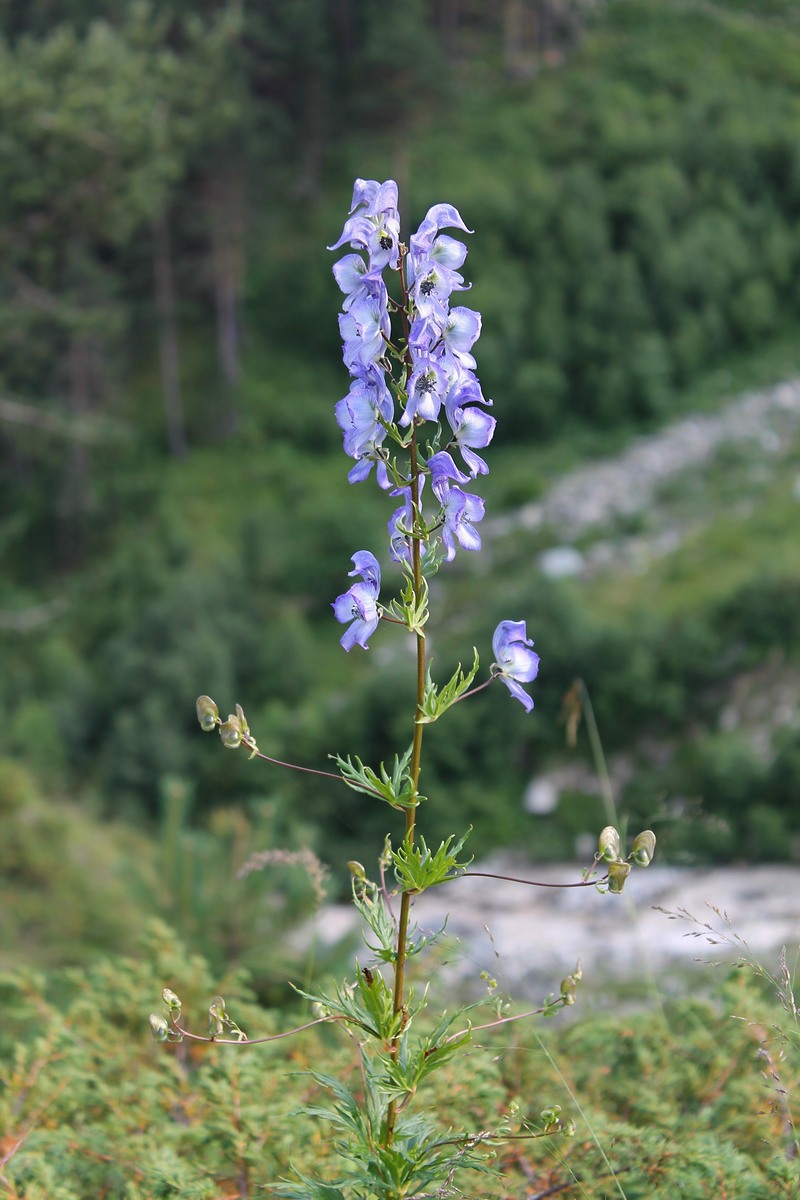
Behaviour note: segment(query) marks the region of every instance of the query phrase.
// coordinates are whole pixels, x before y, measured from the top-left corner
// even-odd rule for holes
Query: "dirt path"
[[[724,444],[747,443],[760,458],[779,454],[800,428],[800,378],[757,392],[745,393],[730,402],[715,414],[686,417],[651,436],[637,438],[620,455],[578,467],[561,478],[542,499],[486,524],[493,533],[504,535],[518,529],[554,528],[565,541],[624,517],[631,517],[650,507],[660,487],[685,470],[701,471]]]

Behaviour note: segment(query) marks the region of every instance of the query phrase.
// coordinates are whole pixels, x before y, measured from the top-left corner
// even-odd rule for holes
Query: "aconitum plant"
[[[478,380],[473,349],[481,331],[481,314],[452,300],[470,288],[461,272],[468,252],[463,241],[447,232],[470,233],[459,211],[447,202],[433,205],[406,244],[402,242],[396,183],[358,179],[342,234],[330,249],[348,248],[332,269],[343,298],[339,325],[350,388],[334,408],[353,485],[374,480],[387,506],[387,544],[352,553],[351,585],[331,602],[344,651],[368,651],[375,637],[410,636],[414,645],[416,689],[407,744],[391,759],[371,767],[356,756],[335,755],[336,772],[313,771],[387,805],[397,815],[377,861],[376,880],[358,862],[349,863],[353,901],[364,922],[368,962],[339,986],[326,992],[300,991],[316,1007],[316,1021],[338,1024],[351,1035],[359,1057],[356,1087],[317,1071],[317,1082],[331,1097],[330,1106],[313,1108],[335,1130],[339,1169],[333,1176],[276,1181],[276,1194],[301,1200],[381,1200],[462,1195],[456,1182],[464,1170],[489,1170],[494,1148],[505,1139],[569,1135],[575,1127],[550,1106],[531,1119],[512,1108],[493,1129],[450,1130],[425,1101],[425,1084],[434,1073],[455,1062],[476,1035],[575,1003],[579,966],[536,1012],[513,1014],[495,1000],[488,1019],[475,1021],[471,1006],[434,1017],[426,1011],[424,953],[441,934],[423,933],[413,922],[413,899],[429,889],[475,874],[463,852],[470,829],[455,832],[433,850],[416,827],[423,800],[420,788],[425,727],[496,680],[531,714],[540,661],[525,619],[504,619],[495,630],[488,676],[478,684],[479,656],[444,683],[434,681],[427,651],[429,580],[459,554],[480,552],[484,501],[471,488],[488,469],[484,456],[497,424]],[[594,861],[578,882],[562,885],[620,892],[632,863],[646,866],[653,854],[655,837],[645,830],[624,859],[618,831],[609,825],[601,832]],[[218,729],[224,745],[287,768],[259,750],[240,705],[223,721],[213,700],[204,695],[196,703],[202,729]],[[163,1041],[199,1037],[184,1026],[179,998],[169,989],[164,991],[165,1014],[151,1017],[154,1035]],[[247,1040],[217,997],[208,1012],[212,1041],[241,1043]],[[388,568],[396,585],[386,596]]]

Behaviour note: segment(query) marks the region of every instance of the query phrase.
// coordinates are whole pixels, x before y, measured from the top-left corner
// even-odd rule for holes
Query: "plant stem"
[[[426,658],[424,635],[418,631],[415,635],[416,641],[416,702],[410,771],[415,798],[418,794],[422,744],[424,726],[420,720],[424,696]],[[394,969],[393,1009],[396,1017],[404,1012],[405,1005],[405,969],[407,953],[407,939],[411,898],[409,892],[404,891],[401,896]],[[416,420],[410,445],[412,505],[415,526],[418,522],[420,490],[416,427]],[[412,536],[410,543],[415,603],[420,601],[423,588],[420,539]],[[405,840],[407,845],[413,845],[417,806],[412,806],[405,810]],[[397,1100],[389,1103],[386,1126],[386,1146],[392,1145],[397,1114]],[[391,1053],[395,1059],[399,1051],[399,1033],[393,1041]]]

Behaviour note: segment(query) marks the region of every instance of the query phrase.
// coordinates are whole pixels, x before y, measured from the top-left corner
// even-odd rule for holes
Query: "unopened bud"
[[[236,716],[238,719],[243,738],[250,738],[250,730],[244,713],[241,705],[237,703],[236,706]]]
[[[361,882],[366,879],[366,874],[364,866],[358,860],[349,860],[347,863],[347,867],[354,880]]]
[[[619,861],[609,862],[608,869],[608,889],[610,893],[618,894],[622,892],[626,880],[631,868],[630,863]]]
[[[227,1016],[224,999],[218,996],[214,999],[209,1007],[209,1028],[212,1036],[219,1035],[224,1032]]]
[[[560,1116],[562,1109],[560,1105],[555,1104],[543,1110],[540,1114],[540,1119],[543,1125],[548,1129],[554,1125],[558,1125]]]
[[[210,697],[203,695],[198,698],[196,702],[196,708],[197,716],[200,726],[206,732],[213,731],[219,720],[218,707]]]
[[[573,975],[569,975],[561,981],[560,990],[560,997],[564,1005],[570,1006],[574,1004],[576,998],[578,979]]]
[[[612,826],[606,826],[600,833],[598,841],[598,854],[601,859],[607,862],[611,862],[619,858],[620,850],[620,835],[616,828]]]
[[[155,1040],[161,1042],[166,1041],[169,1035],[169,1025],[166,1019],[160,1014],[150,1014],[149,1020],[152,1034]]]
[[[656,843],[656,837],[653,831],[649,830],[645,830],[637,835],[633,843],[632,852],[633,859],[636,864],[645,867],[649,865],[654,855]]]
[[[219,733],[224,746],[230,749],[238,749],[242,741],[242,730],[240,722],[236,716],[231,714],[225,722],[219,724]]]
[[[170,1010],[180,1010],[182,1006],[180,999],[175,992],[168,988],[164,988],[162,991],[162,998],[164,1002]]]

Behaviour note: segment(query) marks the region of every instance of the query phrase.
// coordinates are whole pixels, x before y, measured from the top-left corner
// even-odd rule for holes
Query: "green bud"
[[[620,856],[620,835],[616,828],[612,826],[606,826],[600,833],[598,841],[598,854],[599,858],[607,862],[612,862]]]
[[[156,1041],[163,1042],[168,1039],[170,1030],[167,1020],[161,1014],[150,1014],[149,1020],[152,1034]]]
[[[545,1127],[549,1127],[558,1124],[562,1109],[560,1105],[555,1104],[543,1110],[540,1114],[540,1120]]]
[[[636,864],[644,867],[648,866],[654,856],[656,841],[656,837],[653,831],[649,830],[645,830],[637,835],[633,843],[632,852],[632,858]]]
[[[236,716],[238,720],[242,735],[242,737],[246,739],[250,737],[250,730],[245,715],[241,706],[237,702],[236,707]]]
[[[174,991],[168,988],[164,988],[162,991],[162,998],[165,1004],[171,1010],[176,1010],[180,1011],[182,1007],[181,1001]]]
[[[570,975],[561,981],[560,990],[560,996],[562,1001],[566,1006],[570,1006],[575,1003],[577,988],[577,980],[574,975]]]
[[[200,726],[205,732],[209,732],[213,730],[219,721],[218,707],[210,697],[203,695],[198,698],[196,702],[196,708],[197,716]]]
[[[234,715],[230,714],[226,722],[219,724],[219,733],[224,746],[233,750],[238,749],[242,742],[243,733],[239,719]]]
[[[351,860],[347,862],[347,868],[354,879],[360,882],[364,881],[366,878],[366,874],[365,869],[361,863],[356,860]]]
[[[618,894],[622,892],[625,881],[631,869],[631,865],[628,862],[617,861],[608,863],[608,889],[610,893]]]
[[[225,1030],[225,1023],[227,1019],[227,1015],[225,1007],[225,1000],[221,997],[217,995],[209,1007],[209,1028],[212,1036],[220,1036]]]

